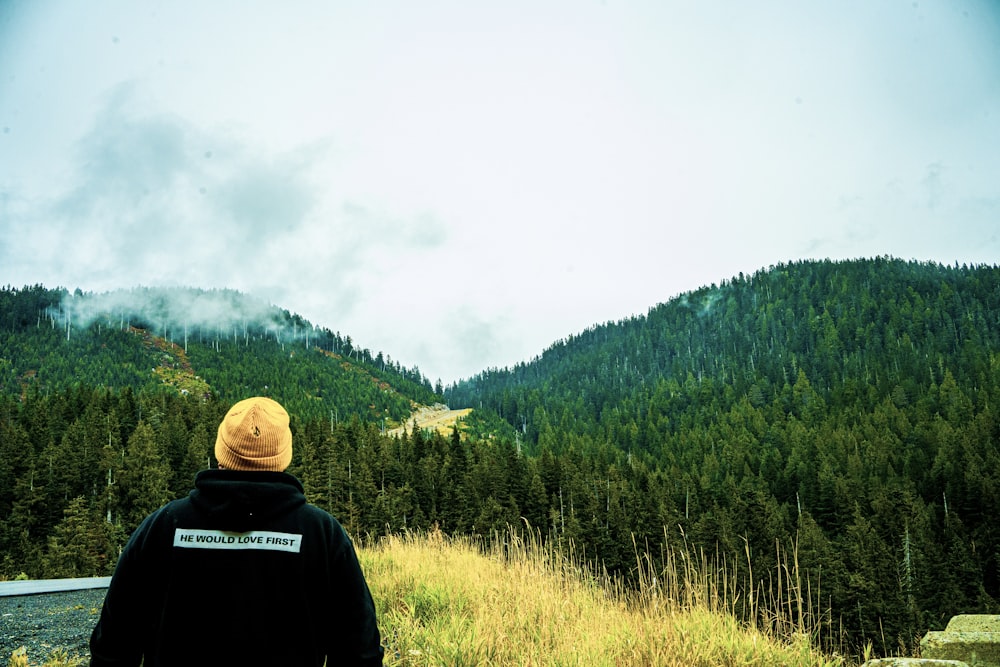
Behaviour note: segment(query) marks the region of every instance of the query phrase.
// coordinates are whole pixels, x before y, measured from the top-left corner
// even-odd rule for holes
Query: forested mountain
[[[645,535],[680,527],[687,540],[730,555],[747,548],[767,562],[778,544],[796,544],[798,563],[836,620],[853,638],[886,636],[904,644],[958,612],[997,612],[1000,590],[1000,269],[996,266],[948,266],[877,258],[850,262],[812,261],[781,265],[700,289],[651,308],[647,315],[595,327],[555,344],[533,361],[510,369],[487,371],[446,391],[449,403],[496,411],[544,466],[567,458],[586,468],[587,483],[573,495],[582,521],[612,525],[621,513]],[[611,529],[610,540],[627,539]]]
[[[438,401],[423,377],[280,311],[274,317],[203,319],[193,301],[182,309],[187,318],[166,318],[161,307],[130,317],[109,302],[37,288],[0,291],[0,576],[78,576],[109,572],[122,540],[146,512],[188,490],[194,472],[210,463],[215,429],[228,404],[251,393],[270,392],[292,412],[295,447],[291,471],[301,477],[311,500],[336,514],[354,534],[430,528],[484,535],[508,525],[531,527],[627,578],[635,569],[637,556],[655,558],[678,547],[725,571],[734,609],[761,621],[761,597],[802,602],[801,614],[820,642],[842,650],[873,641],[877,652],[893,653],[960,612],[1000,612],[1000,414],[1000,267],[940,265],[880,258],[845,262],[802,262],[780,265],[676,297],[628,320],[600,325],[554,344],[531,363],[486,371],[445,391],[449,406],[476,408],[463,427],[448,437],[418,430],[401,438],[382,437],[381,420],[398,421],[413,401]],[[217,315],[226,293],[206,295]]]
[[[170,386],[184,394],[211,395],[230,403],[251,395],[270,395],[289,407],[290,412],[301,417],[356,415],[363,420],[400,422],[410,414],[412,402],[430,404],[440,399],[417,368],[407,369],[382,354],[357,347],[349,337],[316,327],[302,318],[232,290],[207,291],[184,288],[144,288],[100,294],[72,293],[35,286],[0,290],[0,377],[4,394],[22,394],[32,388],[43,393],[74,384],[152,392]]]

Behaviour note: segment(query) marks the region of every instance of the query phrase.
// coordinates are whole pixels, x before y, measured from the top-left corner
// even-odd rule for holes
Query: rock
[[[944,631],[932,631],[927,633],[921,642],[921,655],[927,658],[958,660],[964,661],[971,667],[1000,667],[1000,616],[992,615],[959,615],[953,617]]]
[[[946,632],[1000,632],[1000,615],[963,614],[954,616],[949,622],[946,628]]]
[[[908,658],[898,657],[873,659],[866,662],[861,667],[1000,667],[1000,615],[970,615],[954,615],[944,631],[932,631],[927,633],[920,643],[922,658]]]

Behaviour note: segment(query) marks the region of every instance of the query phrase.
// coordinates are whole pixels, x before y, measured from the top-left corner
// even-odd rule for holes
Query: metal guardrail
[[[4,581],[0,583],[0,597],[26,595],[42,594],[100,588],[107,588],[112,577],[92,577],[90,578],[75,578],[36,580]]]

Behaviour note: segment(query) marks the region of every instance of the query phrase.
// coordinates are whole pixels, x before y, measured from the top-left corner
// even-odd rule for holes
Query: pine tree
[[[144,517],[164,504],[171,499],[170,488],[171,471],[159,450],[156,434],[151,426],[145,421],[140,421],[135,430],[128,440],[120,483],[123,502],[123,523],[130,530],[138,526]]]
[[[108,535],[102,520],[89,505],[85,497],[79,496],[72,500],[64,511],[64,518],[55,528],[48,539],[47,548],[42,560],[42,573],[47,578],[84,577],[107,575],[113,569],[114,557]]]

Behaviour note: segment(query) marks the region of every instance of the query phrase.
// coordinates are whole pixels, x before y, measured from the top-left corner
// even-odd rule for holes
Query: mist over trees
[[[363,348],[348,336],[315,326],[300,316],[231,290],[204,291],[186,288],[140,288],[96,295],[37,286],[0,289],[0,334],[4,343],[0,380],[6,393],[21,393],[31,383],[50,389],[81,382],[89,385],[154,390],[168,385],[184,393],[211,393],[224,400],[258,394],[269,395],[296,409],[300,416],[364,414],[364,418],[401,420],[409,414],[411,400],[429,404],[440,398],[417,367],[407,368],[383,353]]]
[[[405,419],[411,401],[438,401],[426,382],[368,353],[352,357],[334,349],[339,335],[318,335],[310,344],[283,342],[261,327],[216,339],[201,327],[190,329],[186,352],[175,333],[115,326],[110,315],[66,332],[62,295],[37,287],[0,293],[0,576],[78,576],[109,573],[121,544],[145,512],[188,491],[195,473],[210,463],[217,424],[231,403],[266,386],[291,411],[295,446],[291,471],[301,478],[311,501],[333,512],[355,536],[438,526],[447,533],[487,535],[508,525],[529,527],[627,577],[636,565],[636,545],[654,555],[682,546],[728,563],[751,561],[754,575],[734,582],[744,594],[796,563],[821,641],[838,648],[873,642],[879,652],[893,652],[962,612],[998,613],[1000,594],[1000,414],[1000,268],[951,266],[877,258],[847,262],[800,262],[772,267],[685,294],[628,320],[600,325],[553,345],[530,363],[486,371],[445,391],[450,407],[474,407],[472,415],[450,437],[417,429],[398,439],[382,436],[384,423]]]

